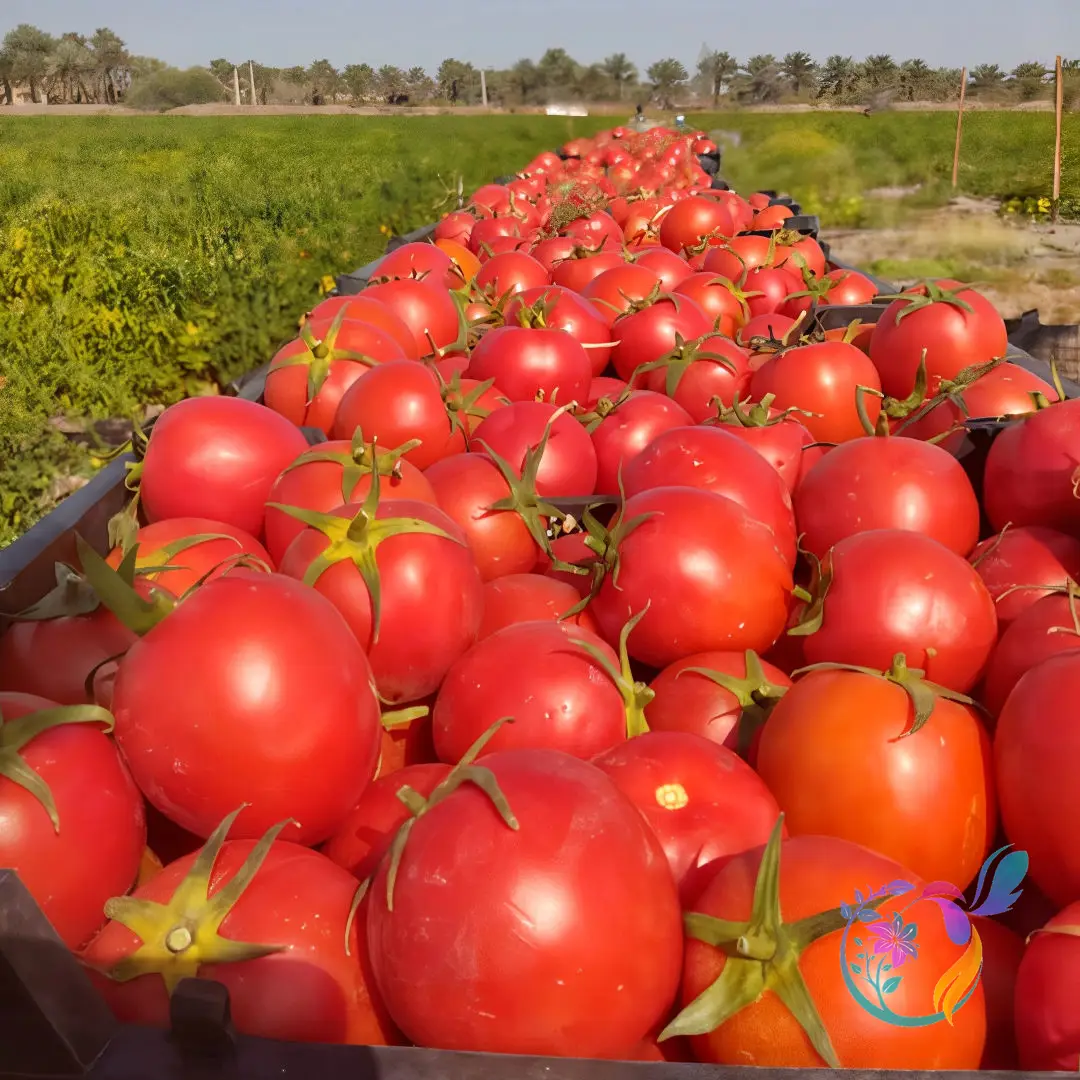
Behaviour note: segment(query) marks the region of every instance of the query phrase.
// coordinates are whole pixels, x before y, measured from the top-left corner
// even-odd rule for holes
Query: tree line
[[[538,60],[522,59],[508,68],[481,71],[471,63],[448,57],[432,76],[421,65],[406,69],[391,65],[349,64],[339,69],[323,58],[305,66],[275,68],[250,60],[215,59],[206,67],[178,71],[158,59],[130,55],[122,39],[106,27],[89,36],[69,32],[57,38],[25,23],[8,32],[0,44],[0,89],[5,103],[12,104],[17,86],[33,101],[53,103],[125,103],[139,107],[161,108],[233,99],[235,68],[242,103],[350,103],[360,105],[445,103],[471,106],[481,102],[484,88],[490,105],[508,107],[573,101],[588,102],[630,100],[670,107],[678,103],[769,104],[800,101],[863,105],[873,100],[948,101],[957,97],[962,69],[932,67],[919,58],[899,61],[884,53],[860,60],[836,54],[819,62],[804,51],[756,55],[743,61],[728,52],[703,48],[693,69],[676,58],[662,58],[641,71],[621,52],[596,63],[581,64],[560,47],[547,50]],[[970,70],[968,95],[1003,104],[1037,100],[1052,93],[1052,71],[1032,60],[1007,71],[995,64],[982,64]],[[1080,100],[1080,60],[1065,62],[1069,103]]]

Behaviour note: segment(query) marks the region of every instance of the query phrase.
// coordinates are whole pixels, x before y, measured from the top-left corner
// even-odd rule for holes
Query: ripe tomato
[[[820,559],[835,544],[851,535],[876,529],[901,529],[929,536],[960,556],[969,555],[979,538],[980,514],[977,496],[962,465],[949,453],[938,446],[889,437],[868,436],[843,442],[819,460],[801,481],[793,500],[804,549]]]
[[[87,705],[63,708],[55,702],[30,694],[0,692],[0,822],[0,864],[15,871],[66,946],[78,950],[104,924],[103,905],[110,896],[125,893],[136,879],[146,842],[146,822],[142,797],[107,731],[112,719],[105,710]],[[41,791],[32,790],[19,774],[25,770]]]
[[[717,398],[722,406],[730,407],[738,395],[743,397],[752,377],[748,352],[720,333],[709,333],[698,339],[676,346],[671,353],[656,362],[657,366],[648,371],[650,364],[640,374],[648,373],[644,383],[649,390],[667,395],[686,410],[696,424],[716,415]]]
[[[647,267],[634,264],[621,263],[595,276],[582,291],[583,297],[589,301],[602,319],[611,327],[617,317],[630,311],[633,306],[644,303],[647,298],[659,293],[661,288],[659,275]]]
[[[364,504],[347,503],[328,514],[306,514],[307,527],[290,545],[280,563],[281,573],[305,583],[327,598],[345,620],[368,657],[379,697],[389,704],[415,701],[436,691],[450,666],[473,644],[482,614],[482,580],[464,530],[438,507],[419,502],[379,500],[374,489]]]
[[[750,385],[751,396],[758,401],[767,394],[773,394],[773,405],[781,410],[795,408],[812,413],[800,420],[818,441],[840,443],[866,434],[857,406],[857,388],[861,386],[873,391],[881,389],[877,372],[870,360],[856,347],[839,340],[788,348],[768,360],[755,372]],[[865,411],[870,425],[876,424],[882,402],[871,393],[864,396]]]
[[[454,240],[445,239],[434,241],[435,246],[447,254],[451,261],[450,265],[446,270],[444,279],[447,286],[452,289],[459,289],[471,283],[475,278],[481,267],[480,262],[467,246]]]
[[[576,588],[567,583],[540,573],[522,573],[503,576],[485,583],[484,615],[477,637],[478,642],[509,625],[544,620],[560,620],[570,628],[577,626],[598,634],[598,627],[588,607],[563,621],[562,616],[579,603],[581,596]]]
[[[678,254],[661,246],[646,249],[636,257],[635,264],[654,271],[659,277],[663,291],[672,292],[684,280],[695,273]]]
[[[566,288],[576,293],[583,293],[590,282],[606,271],[624,265],[626,260],[621,252],[607,250],[591,251],[583,247],[578,247],[570,257],[554,262],[551,271],[551,279],[553,284]]]
[[[690,1040],[698,1062],[778,1068],[801,1068],[977,1069],[986,1032],[985,1002],[981,984],[954,1015],[952,1024],[940,1023],[916,1027],[884,1022],[860,1002],[859,996],[874,994],[854,982],[859,967],[853,942],[841,958],[857,965],[850,989],[845,979],[848,969],[836,959],[843,942],[844,918],[823,919],[807,945],[782,954],[802,975],[803,990],[783,989],[801,1019],[788,1007],[780,993],[755,991],[763,976],[773,985],[784,980],[779,963],[740,956],[731,942],[730,954],[692,938],[687,941],[682,990],[685,1005],[714,984],[729,963],[741,969],[732,1004],[735,1008],[745,995],[751,999],[712,1031]],[[881,927],[891,927],[923,884],[901,865],[855,844],[833,837],[796,837],[780,844],[761,880],[771,884],[779,854],[778,884],[763,891],[762,899],[777,910],[785,926],[855,903],[863,891],[899,881],[913,886],[902,895],[889,897],[877,907]],[[964,951],[949,940],[940,914],[931,900],[912,907],[918,924],[918,962],[904,967],[902,979],[888,998],[890,1007],[903,1017],[929,1014],[936,983]],[[743,925],[766,908],[763,902],[754,910],[754,893],[767,849],[738,855],[723,866],[693,905],[698,914]],[[836,1059],[830,1062],[814,1048],[804,1027],[808,1024],[823,1032]],[[755,922],[754,939],[766,957],[772,936],[766,929],[758,939]]]
[[[965,369],[989,362],[1006,354],[1008,343],[1004,321],[992,303],[975,290],[951,281],[927,282],[907,291],[904,298],[895,300],[886,308],[878,322],[871,343],[871,357],[881,376],[881,389],[889,396],[902,400],[912,393],[924,350],[929,394],[934,394],[942,380],[953,380]]]
[[[824,278],[832,283],[828,289],[818,300],[820,305],[858,305],[869,304],[878,294],[878,289],[870,279],[859,272],[847,269],[835,269],[823,274]]]
[[[593,305],[576,293],[561,287],[552,285],[541,288],[526,290],[511,299],[504,310],[505,324],[565,330],[587,350],[593,375],[600,375],[607,366],[611,343],[611,336],[608,322]]]
[[[373,773],[378,753],[380,725],[370,666],[358,641],[330,602],[313,590],[282,575],[237,570],[200,588],[133,645],[120,664],[113,692],[116,738],[135,779],[148,800],[180,826],[199,836],[208,836],[228,812],[247,802],[233,834],[259,836],[272,824],[290,817],[301,823],[287,831],[303,842],[317,842],[329,835],[361,795]]]
[[[601,637],[583,628],[546,620],[512,624],[478,642],[450,669],[440,689],[432,715],[435,747],[441,761],[452,763],[461,759],[476,740],[502,717],[511,716],[515,722],[502,727],[484,746],[483,754],[512,749],[555,749],[586,760],[627,739],[632,703],[626,702],[623,690],[609,672],[620,672],[620,659]]]
[[[792,836],[832,836],[851,841],[908,866],[925,880],[946,880],[963,890],[973,881],[990,849],[996,824],[990,741],[973,708],[941,697],[933,698],[930,715],[918,715],[905,687],[911,675],[905,665],[893,665],[894,680],[847,670],[825,668],[808,672],[778,701],[763,729],[756,768],[784,811],[787,826]],[[889,814],[859,814],[859,808],[872,804],[883,790],[890,792]]]
[[[747,305],[751,316],[769,315],[776,312],[792,294],[803,290],[803,283],[800,277],[790,270],[769,266],[763,266],[752,269],[748,272],[742,285],[747,297]]]
[[[646,306],[619,316],[612,325],[612,334],[616,342],[611,351],[611,362],[618,376],[634,385],[636,380],[635,373],[640,366],[660,360],[679,346],[680,341],[691,341],[703,337],[713,329],[711,320],[694,301],[685,296],[668,294],[660,296]]]
[[[780,811],[776,801],[756,773],[731,751],[696,734],[681,731],[647,732],[599,755],[593,761],[639,809],[662,845],[685,906],[698,891],[698,882],[716,872],[719,863],[736,854],[761,847],[766,842]]]
[[[171,518],[199,517],[228,523],[257,538],[262,534],[265,501],[278,474],[309,446],[295,425],[269,408],[240,398],[220,397],[192,397],[170,406],[156,419],[146,450],[139,483],[141,507],[149,523]]]
[[[380,302],[403,321],[410,329],[419,356],[425,356],[449,346],[458,340],[461,329],[459,312],[450,292],[443,283],[428,280],[402,279],[388,282],[368,285],[362,295]]]
[[[1015,1070],[1019,1068],[1016,1035],[1016,1028],[1014,1023],[1017,979],[1020,965],[1025,954],[1025,941],[1019,935],[995,919],[982,916],[971,916],[971,923],[979,934],[983,950],[983,967],[980,981],[984,990],[987,1024],[986,1041],[980,1066],[981,1070]]]
[[[586,399],[593,374],[593,364],[586,349],[569,333],[560,329],[545,329],[506,325],[485,333],[472,351],[466,377],[480,382],[491,379],[511,401],[534,401],[542,394],[542,399],[558,405]]]
[[[499,298],[550,284],[551,278],[548,268],[523,251],[506,251],[488,259],[475,277],[475,286],[493,298]]]
[[[93,980],[121,1022],[169,1027],[169,991],[178,977],[194,974],[220,982],[229,990],[232,1022],[241,1034],[304,1042],[380,1045],[403,1042],[375,992],[364,936],[364,919],[348,919],[358,883],[352,875],[325,856],[296,844],[277,840],[264,852],[251,840],[230,840],[210,848],[210,866],[199,865],[194,852],[170,864],[135,891],[91,944],[83,957],[95,970]],[[254,875],[230,908],[223,888],[254,868]],[[244,959],[242,943],[280,947],[279,951]],[[130,980],[118,983],[99,973],[119,968]],[[123,921],[156,931],[148,942]]]
[[[697,245],[707,238],[714,242],[733,236],[737,230],[731,211],[727,206],[714,200],[696,196],[679,201],[662,219],[660,225],[660,239],[662,244],[673,252],[680,253],[686,249]]]
[[[1052,592],[1055,587],[1064,587],[1068,581],[1080,581],[1080,539],[1055,530],[1036,526],[1008,528],[978,545],[971,553],[970,559],[995,601],[999,626],[1003,630],[1024,611]],[[1024,588],[1020,586],[1045,584],[1045,588]]]
[[[1076,722],[1080,692],[1080,652],[1070,650],[1044,660],[1019,679],[999,715],[994,739],[995,769],[1003,825],[1010,840],[1029,855],[1031,879],[1061,908],[1080,899],[1080,853],[1075,842],[1076,786],[1074,779],[1080,760],[1080,723]]]
[[[900,530],[876,530],[856,534],[837,543],[823,564],[824,596],[818,625],[816,605],[804,610],[805,629],[819,625],[802,639],[806,663],[832,662],[861,665],[881,672],[888,669],[896,653],[905,653],[909,667],[924,671],[928,680],[963,694],[978,682],[997,637],[995,604],[975,570],[962,558],[928,536]]]
[[[625,524],[617,537],[618,581],[607,576],[591,607],[606,640],[614,640],[631,616],[646,612],[627,641],[630,656],[656,669],[695,653],[716,650],[766,650],[782,632],[787,618],[787,600],[792,584],[790,566],[778,552],[772,534],[736,502],[710,491],[683,487],[657,487],[626,499],[617,520]]]
[[[625,1055],[666,1016],[678,983],[683,931],[677,893],[663,850],[640,814],[597,767],[553,750],[493,753],[483,759],[512,811],[517,828],[509,827],[480,788],[464,783],[412,824],[397,875],[392,911],[387,908],[387,863],[381,866],[368,897],[368,941],[377,983],[393,1019],[414,1043],[448,1049],[584,1057]],[[467,954],[473,961],[463,966],[456,958]]]
[[[1015,1002],[1015,1028],[1020,1068],[1025,1070],[1075,1072],[1080,1062],[1080,1022],[1075,1005],[1080,989],[1080,936],[1076,933],[1080,922],[1080,903],[1071,903],[1056,915],[1027,943],[1016,977]]]
[[[322,301],[308,314],[307,321],[313,322],[313,327],[330,326],[341,309],[346,308],[346,321],[364,323],[388,334],[402,349],[408,359],[419,359],[421,354],[409,326],[396,314],[387,307],[367,294],[347,296],[343,295],[329,297]]]
[[[710,247],[705,255],[703,269],[710,274],[720,276],[732,282],[741,282],[746,274],[757,268],[774,265],[775,257],[775,246],[769,237],[750,235],[740,235],[732,238],[725,243]]]
[[[380,779],[410,766],[436,762],[431,730],[430,708],[434,701],[433,695],[425,699],[420,708],[411,706],[396,715],[394,711],[383,715],[379,763],[376,778]],[[425,714],[422,709],[428,710]]]
[[[450,256],[433,243],[425,242],[415,242],[405,244],[384,256],[378,263],[378,277],[390,279],[405,278],[430,278],[433,283],[445,279],[452,266]],[[447,287],[453,287],[450,281],[446,281]]]

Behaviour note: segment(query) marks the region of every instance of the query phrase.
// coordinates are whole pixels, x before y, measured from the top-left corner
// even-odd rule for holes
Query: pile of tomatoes
[[[79,540],[77,566],[58,566],[58,587],[0,636],[0,865],[13,866],[123,1021],[167,1024],[169,996],[185,976],[224,982],[239,1031],[284,1039],[582,1057],[816,1067],[1077,1069],[1080,1046],[1080,840],[1080,589],[1080,401],[1008,362],[1002,317],[974,288],[934,280],[880,301],[880,321],[821,330],[821,307],[874,300],[875,283],[855,271],[831,269],[817,240],[785,228],[790,208],[714,187],[698,156],[715,149],[702,134],[617,129],[539,156],[508,184],[484,186],[436,226],[432,240],[393,250],[361,294],[323,300],[270,363],[263,403],[228,397],[189,398],[162,413],[129,480],[135,499],[113,523],[107,556]],[[967,417],[1010,417],[976,470]],[[874,961],[890,975],[869,1008],[851,980]],[[1011,845],[985,904],[983,861]],[[847,957],[850,921],[877,940]]]

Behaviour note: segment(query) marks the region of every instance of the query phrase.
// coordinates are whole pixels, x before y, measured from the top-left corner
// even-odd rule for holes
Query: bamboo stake
[[[962,127],[967,81],[967,70],[966,65],[962,71],[959,101],[952,178],[952,186],[955,191],[957,187],[960,155],[962,139]]]
[[[254,75],[253,70],[253,62],[249,60],[249,82],[251,94],[251,105],[253,106],[257,104]]]
[[[1056,75],[1056,100],[1055,104],[1056,120],[1055,146],[1053,176],[1052,207],[1052,221],[1057,222],[1059,213],[1060,189],[1062,158],[1063,104],[1064,77],[1062,59],[1060,55],[1056,59],[1055,71]]]

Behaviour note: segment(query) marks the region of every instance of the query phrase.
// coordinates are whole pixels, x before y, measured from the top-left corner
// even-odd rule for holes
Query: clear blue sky
[[[325,57],[338,66],[350,63],[422,65],[432,73],[447,55],[483,66],[506,66],[523,57],[537,58],[547,47],[562,46],[581,62],[593,62],[619,50],[643,69],[658,58],[674,55],[692,69],[703,43],[745,58],[757,53],[805,50],[820,59],[834,52],[861,58],[870,53],[889,53],[899,60],[918,57],[937,67],[997,63],[1007,69],[1026,59],[1051,63],[1056,53],[1080,58],[1080,0],[808,0],[466,0],[340,0],[326,5],[304,0],[5,0],[0,5],[0,34],[24,21],[56,34],[69,30],[89,32],[103,23],[118,33],[135,54],[156,56],[178,66],[201,65],[218,56],[237,62],[250,58],[281,68]]]

